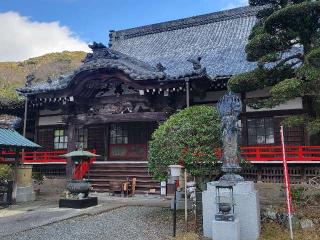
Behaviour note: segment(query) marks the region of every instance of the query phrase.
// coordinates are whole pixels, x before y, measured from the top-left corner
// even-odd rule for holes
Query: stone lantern
[[[218,221],[233,221],[235,220],[234,201],[233,188],[235,184],[230,182],[221,182],[223,181],[216,183],[216,197],[217,213],[215,216],[215,220]]]

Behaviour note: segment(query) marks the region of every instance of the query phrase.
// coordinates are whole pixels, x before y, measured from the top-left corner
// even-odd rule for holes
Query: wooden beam
[[[76,115],[76,117],[75,121],[79,124],[83,124],[87,125],[94,124],[99,124],[115,122],[146,122],[157,121],[155,122],[164,121],[166,118],[166,114],[163,112],[138,112],[140,113],[136,113],[114,114],[99,114],[95,115],[85,114],[80,114]]]

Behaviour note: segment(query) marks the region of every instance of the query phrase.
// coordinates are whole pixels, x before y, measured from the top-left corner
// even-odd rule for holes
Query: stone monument
[[[17,166],[16,171],[17,187],[16,194],[16,203],[26,202],[30,201],[34,201],[36,199],[33,187],[32,172],[32,166],[28,165],[19,165],[21,166]]]
[[[260,211],[258,195],[253,182],[245,181],[239,174],[241,168],[239,164],[240,162],[238,139],[238,128],[237,124],[239,115],[242,109],[242,103],[240,98],[231,92],[227,92],[219,101],[217,107],[221,117],[221,125],[223,149],[221,161],[222,165],[221,170],[225,173],[218,181],[207,183],[207,190],[203,192],[202,196],[203,212],[203,232],[205,237],[209,237],[215,240],[258,240],[260,233]],[[220,190],[226,187],[231,190],[232,194],[229,198],[229,205],[220,200],[228,198],[227,194],[228,190]]]

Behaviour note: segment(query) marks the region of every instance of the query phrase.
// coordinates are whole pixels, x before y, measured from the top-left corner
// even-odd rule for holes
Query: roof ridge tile
[[[163,32],[172,31],[180,29],[199,26],[216,22],[228,20],[245,16],[248,17],[256,15],[258,11],[259,11],[267,6],[247,6],[215,12],[191,17],[174,20],[153,24],[138,27],[116,31],[110,31],[110,41],[109,45],[113,45],[111,44],[122,39],[126,39],[152,34]]]

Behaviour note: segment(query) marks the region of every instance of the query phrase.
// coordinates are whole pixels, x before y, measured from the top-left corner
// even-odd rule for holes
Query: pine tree
[[[248,105],[255,108],[268,107],[273,107],[296,97],[302,97],[308,106],[308,113],[300,116],[293,116],[286,119],[283,124],[290,126],[305,124],[310,134],[320,133],[320,1],[302,0],[250,0],[250,5],[261,5],[268,4],[266,8],[258,13],[259,20],[253,29],[246,47],[247,60],[251,62],[257,62],[257,68],[251,72],[241,74],[233,77],[229,80],[228,85],[229,89],[235,92],[243,93],[263,88],[270,87],[270,97],[262,100],[257,99],[253,99],[247,102]]]

